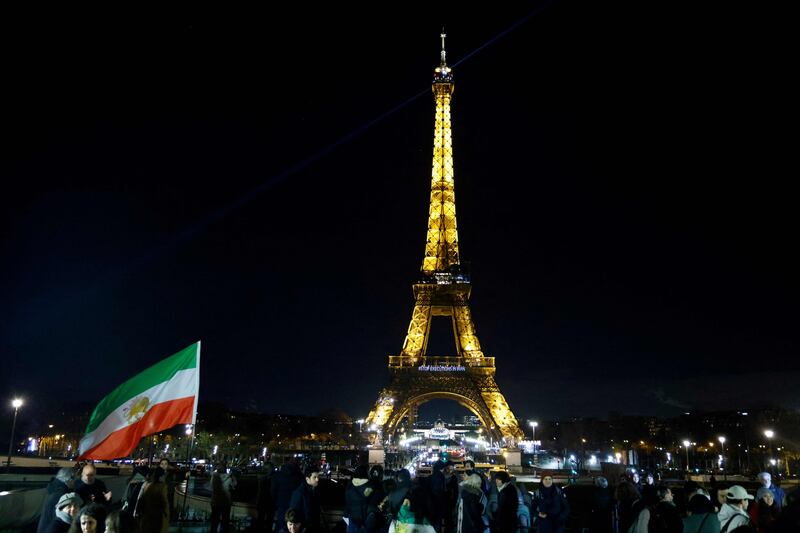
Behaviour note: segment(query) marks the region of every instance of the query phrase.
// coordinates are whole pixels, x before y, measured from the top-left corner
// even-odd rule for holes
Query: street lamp
[[[9,445],[7,464],[7,471],[10,471],[11,458],[14,438],[15,428],[18,410],[23,404],[23,400],[18,398],[14,398],[12,402],[12,406],[14,409],[14,414]]]
[[[721,449],[722,455],[721,455],[723,462],[723,477],[724,481],[726,479],[727,463],[726,459],[725,458],[725,449],[724,444],[725,446],[726,438],[723,436],[719,436],[718,439],[721,445]]]
[[[692,443],[688,440],[684,440],[682,444],[685,448],[686,452],[686,469],[688,473],[690,471],[689,462],[689,447]]]
[[[362,424],[363,424],[365,420],[363,419],[359,419],[355,422],[359,424],[359,432],[362,432]]]
[[[772,444],[772,440],[774,436],[774,431],[770,429],[764,430],[764,434],[767,438],[769,442],[769,453],[770,459],[772,459],[773,451]]]
[[[532,429],[532,435],[533,451],[535,457],[537,452],[536,448],[535,435],[535,429],[538,425],[538,422],[534,421],[530,421],[529,423]]]
[[[193,427],[190,423],[185,426],[185,433],[187,436],[188,441],[187,446],[187,462],[191,470],[191,451],[193,443]]]

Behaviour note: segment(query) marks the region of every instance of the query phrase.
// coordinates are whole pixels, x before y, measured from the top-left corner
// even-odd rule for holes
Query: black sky
[[[446,6],[366,12],[337,7],[291,6],[286,12],[208,11],[22,17],[7,31],[2,156],[2,232],[0,244],[0,392],[23,395],[39,407],[66,400],[96,402],[120,382],[199,338],[204,342],[201,398],[262,411],[314,414],[332,406],[365,416],[383,383],[387,355],[399,352],[412,310],[411,288],[423,256],[433,130],[433,102],[429,91],[362,131],[369,122],[426,89],[438,60],[439,30],[446,25],[450,64],[491,43],[456,67],[453,115],[457,205],[462,257],[473,265],[473,316],[485,353],[497,357],[497,380],[518,416],[544,418],[574,414],[605,416],[607,412],[670,414],[690,408],[732,408],[770,401],[798,409],[798,281],[794,98],[789,98],[782,32],[771,27],[778,14],[633,11],[590,3],[552,2],[510,8]]]

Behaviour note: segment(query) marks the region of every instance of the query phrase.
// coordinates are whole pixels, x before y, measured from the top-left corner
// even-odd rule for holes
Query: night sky
[[[419,271],[424,249],[433,131],[432,69],[438,64],[440,27],[446,26],[449,64],[454,67],[453,129],[461,259],[472,263],[472,314],[485,354],[497,357],[497,381],[518,417],[605,416],[610,412],[668,415],[691,409],[733,409],[768,403],[799,409],[798,307],[795,133],[786,67],[774,53],[785,44],[752,13],[733,14],[733,21],[691,13],[626,12],[596,3],[544,2],[515,8],[446,6],[370,12],[299,4],[283,14],[267,11],[97,14],[20,18],[5,36],[0,255],[0,397],[25,396],[28,410],[43,412],[65,402],[95,402],[127,378],[200,338],[203,342],[201,401],[218,401],[237,409],[310,415],[337,406],[357,417],[366,415],[386,379],[387,355],[399,353],[413,308],[411,285]],[[451,332],[436,321],[429,353],[446,353]]]

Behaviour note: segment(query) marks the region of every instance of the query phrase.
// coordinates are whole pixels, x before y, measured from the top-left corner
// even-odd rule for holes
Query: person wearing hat
[[[55,506],[55,517],[43,530],[44,533],[64,533],[68,531],[74,519],[78,514],[83,504],[82,498],[76,492],[69,492],[62,495]]]
[[[784,490],[780,487],[777,486],[772,483],[772,475],[768,472],[762,472],[758,474],[757,478],[763,487],[768,489],[773,494],[774,500],[774,505],[776,505],[777,510],[780,511],[786,500],[786,496]]]
[[[750,518],[747,512],[748,502],[754,499],[741,485],[733,485],[727,490],[726,497],[726,502],[722,507],[718,514],[718,518],[721,525],[720,533],[724,533],[731,532],[738,527],[750,525]]]
[[[758,489],[754,503],[750,508],[749,512],[753,526],[755,526],[757,531],[761,533],[771,530],[773,522],[775,521],[780,513],[780,508],[777,507],[774,495],[770,489],[762,486]]]
[[[345,491],[345,507],[343,516],[347,518],[347,533],[357,533],[365,531],[366,526],[368,502],[373,490],[369,483],[368,471],[366,465],[359,465],[355,470],[352,477],[351,482]]]

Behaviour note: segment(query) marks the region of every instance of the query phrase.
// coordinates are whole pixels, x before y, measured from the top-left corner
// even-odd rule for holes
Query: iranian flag
[[[152,366],[119,386],[102,400],[94,410],[87,427],[86,434],[80,442],[78,459],[96,459],[105,460],[126,457],[134,450],[141,438],[167,429],[179,424],[194,424],[199,390],[200,345],[200,341]]]

